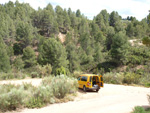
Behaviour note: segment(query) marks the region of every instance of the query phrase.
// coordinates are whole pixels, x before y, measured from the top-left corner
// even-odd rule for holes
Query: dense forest
[[[72,73],[79,72],[101,74],[108,72],[128,72],[135,73],[139,75],[143,75],[145,73],[149,73],[150,59],[150,47],[149,49],[150,41],[150,14],[142,20],[138,21],[135,17],[128,17],[124,19],[115,11],[108,13],[107,10],[103,10],[92,19],[94,20],[90,20],[85,16],[84,16],[79,9],[75,12],[70,9],[64,9],[57,5],[54,9],[50,3],[43,9],[39,8],[36,10],[32,8],[29,4],[25,3],[20,3],[17,1],[14,3],[10,1],[5,4],[0,4],[0,69],[1,75],[5,78],[11,78],[11,76],[21,76],[21,74],[26,73],[32,74],[32,76],[45,76],[48,74],[56,74],[54,75],[63,74],[72,75]],[[133,45],[128,41],[132,39],[136,40]],[[137,44],[142,41],[144,43],[141,45]]]

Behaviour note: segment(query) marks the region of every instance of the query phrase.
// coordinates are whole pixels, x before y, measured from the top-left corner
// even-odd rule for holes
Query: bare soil
[[[59,33],[58,36],[61,42],[64,43],[66,35],[61,33]]]
[[[130,45],[133,46],[136,44],[140,46],[144,45],[143,44],[140,40],[136,39],[133,39],[128,41],[132,44]]]
[[[37,109],[24,109],[17,111],[13,111],[13,113],[130,113],[133,109],[135,106],[150,107],[147,98],[147,94],[150,94],[150,88],[139,87],[131,86],[118,85],[108,84],[104,84],[104,88],[101,88],[98,93],[93,91],[83,92],[80,88],[77,94],[77,96],[73,101],[65,103],[62,103],[49,105],[43,108]],[[6,81],[0,81],[0,84],[12,83],[17,84],[21,84],[22,82],[26,82],[31,83],[36,86],[40,85],[41,79],[28,79],[26,80]]]
[[[4,80],[0,81],[0,84],[12,84],[19,85],[25,83],[30,83],[35,86],[41,85],[40,84],[42,81],[42,79],[38,78],[32,79],[28,78],[30,79],[17,80]]]

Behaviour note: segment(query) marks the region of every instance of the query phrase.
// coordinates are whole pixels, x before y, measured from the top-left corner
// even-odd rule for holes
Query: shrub
[[[9,87],[9,84],[7,90],[6,88],[4,92],[0,94],[0,109],[3,111],[11,110],[15,110],[15,109],[20,107],[21,105],[22,107],[24,95],[23,89],[19,88],[18,90],[15,86],[14,88]],[[0,91],[3,87],[4,88],[6,87],[4,86],[5,87],[1,86]]]
[[[118,84],[122,84],[124,78],[123,73],[113,73],[109,72],[111,73],[107,73],[103,76],[104,78],[104,82],[109,83]]]
[[[126,72],[128,73],[124,73],[124,78],[123,83],[132,84],[138,84],[140,81],[141,75],[131,72]]]
[[[56,69],[56,75],[61,75],[62,74],[66,75],[66,71],[64,67],[62,65],[61,67]]]
[[[40,108],[44,106],[44,104],[40,98],[38,96],[37,98],[32,96],[25,104],[26,107],[31,108]]]
[[[19,56],[16,58],[15,59],[13,63],[13,66],[17,69],[23,69],[24,65],[24,63],[21,56]]]
[[[32,90],[33,90],[37,87],[34,86],[30,83],[23,83],[22,86],[24,89],[25,90],[29,90],[27,91]]]
[[[52,72],[52,66],[49,64],[45,65],[44,66],[44,67],[46,71],[46,75],[50,75]]]
[[[32,79],[33,78],[39,77],[39,74],[36,72],[32,72],[31,75]]]
[[[57,76],[52,79],[51,86],[53,90],[53,93],[56,98],[64,98],[65,97],[67,93],[75,92],[77,89],[77,80],[76,79],[72,79],[66,76],[62,75],[58,76]]]
[[[42,84],[45,85],[50,85],[53,78],[53,76],[48,76],[50,77],[46,77],[42,80]]]
[[[12,73],[0,73],[0,79],[2,80],[13,79],[14,78],[14,74]]]
[[[105,75],[104,73],[103,79],[104,77],[104,82],[109,83],[111,83],[113,76],[111,73],[106,73]]]
[[[79,71],[78,71],[74,71],[71,75],[71,77],[77,78],[83,73]]]
[[[26,74],[21,72],[21,71],[16,72],[18,73],[14,73],[14,78],[23,79],[27,76]]]
[[[34,87],[30,82],[30,84],[24,83],[21,85],[16,86],[11,84],[5,85],[0,85],[0,111],[15,110],[16,108],[23,107],[34,108],[38,108],[50,103],[60,102],[59,99],[63,101],[63,102],[66,101],[66,98],[64,98],[67,94],[72,93],[73,93],[78,90],[77,89],[78,86],[77,79],[68,77],[63,75],[62,75],[54,77],[50,76],[44,79],[42,84],[38,87]]]
[[[48,76],[51,74],[52,70],[52,66],[49,64],[43,66],[37,65],[36,68],[36,72],[40,73],[39,74],[39,77],[43,77]]]
[[[26,107],[33,108],[41,107],[47,104],[47,103],[51,103],[51,100],[54,100],[52,99],[53,97],[52,88],[51,87],[47,85],[48,86],[42,86],[44,85],[40,86],[39,85],[38,89],[36,89],[33,95],[34,96],[32,96],[28,99],[26,103]]]
[[[11,89],[15,88],[19,88],[19,86],[17,86],[10,84],[3,84],[5,85],[0,85],[0,94],[2,94],[7,93],[11,91]]]
[[[150,83],[145,83],[145,87],[150,87]]]
[[[132,113],[146,113],[146,112],[143,107],[136,106],[133,111]]]
[[[104,76],[104,82],[108,83],[119,84],[125,83],[128,84],[140,84],[140,82],[144,79],[141,79],[141,75],[131,72],[121,73],[114,73],[110,72],[112,73],[106,73]]]
[[[42,66],[41,65],[37,65],[33,67],[27,68],[25,69],[25,73],[29,73],[27,74],[31,75],[31,77],[35,77],[33,76],[37,77],[41,77],[39,78],[44,77],[51,75],[52,70],[52,66],[49,64],[46,65]],[[33,74],[34,75],[32,75],[32,74]]]
[[[20,72],[12,73],[14,72],[4,73],[0,73],[0,80],[5,80],[17,78],[18,79],[22,79],[26,77],[26,74],[23,73],[19,71]]]
[[[122,84],[123,82],[124,76],[123,78],[123,73],[116,73],[116,78],[115,79],[117,84]]]

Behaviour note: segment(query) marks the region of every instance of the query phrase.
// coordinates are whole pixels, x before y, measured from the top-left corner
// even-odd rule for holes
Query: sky
[[[62,6],[60,7],[68,9],[70,7],[72,11],[77,11],[75,10],[80,9],[81,13],[88,17],[89,19],[93,19],[93,17],[97,15],[101,10],[106,9],[108,13],[111,13],[112,11],[116,11],[123,17],[121,18],[126,18],[127,16],[131,16],[135,17],[139,20],[141,20],[146,17],[149,13],[150,7],[150,0],[18,0],[21,4],[22,2],[26,3],[29,3],[34,9],[38,9],[38,7],[40,7],[42,8],[46,7],[48,3],[51,3],[54,9],[57,5]],[[11,1],[15,2],[17,0],[0,0],[0,4],[3,4],[9,2],[7,1]]]

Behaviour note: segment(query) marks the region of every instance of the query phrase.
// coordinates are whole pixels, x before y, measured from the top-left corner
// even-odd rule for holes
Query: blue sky
[[[101,10],[106,9],[110,14],[112,11],[116,11],[124,18],[126,18],[128,16],[133,16],[140,20],[144,18],[148,15],[150,8],[150,0],[18,0],[18,1],[22,3],[23,2],[28,3],[35,9],[37,9],[39,7],[43,8],[46,7],[47,4],[50,3],[52,4],[55,9],[56,5],[60,5],[63,9],[64,8],[68,9],[69,7],[73,10],[71,11],[77,11],[75,10],[80,9],[81,12],[90,19],[91,19],[98,14]],[[3,4],[9,1],[9,0],[0,0],[0,3]],[[15,2],[17,0],[11,0],[11,1]]]

